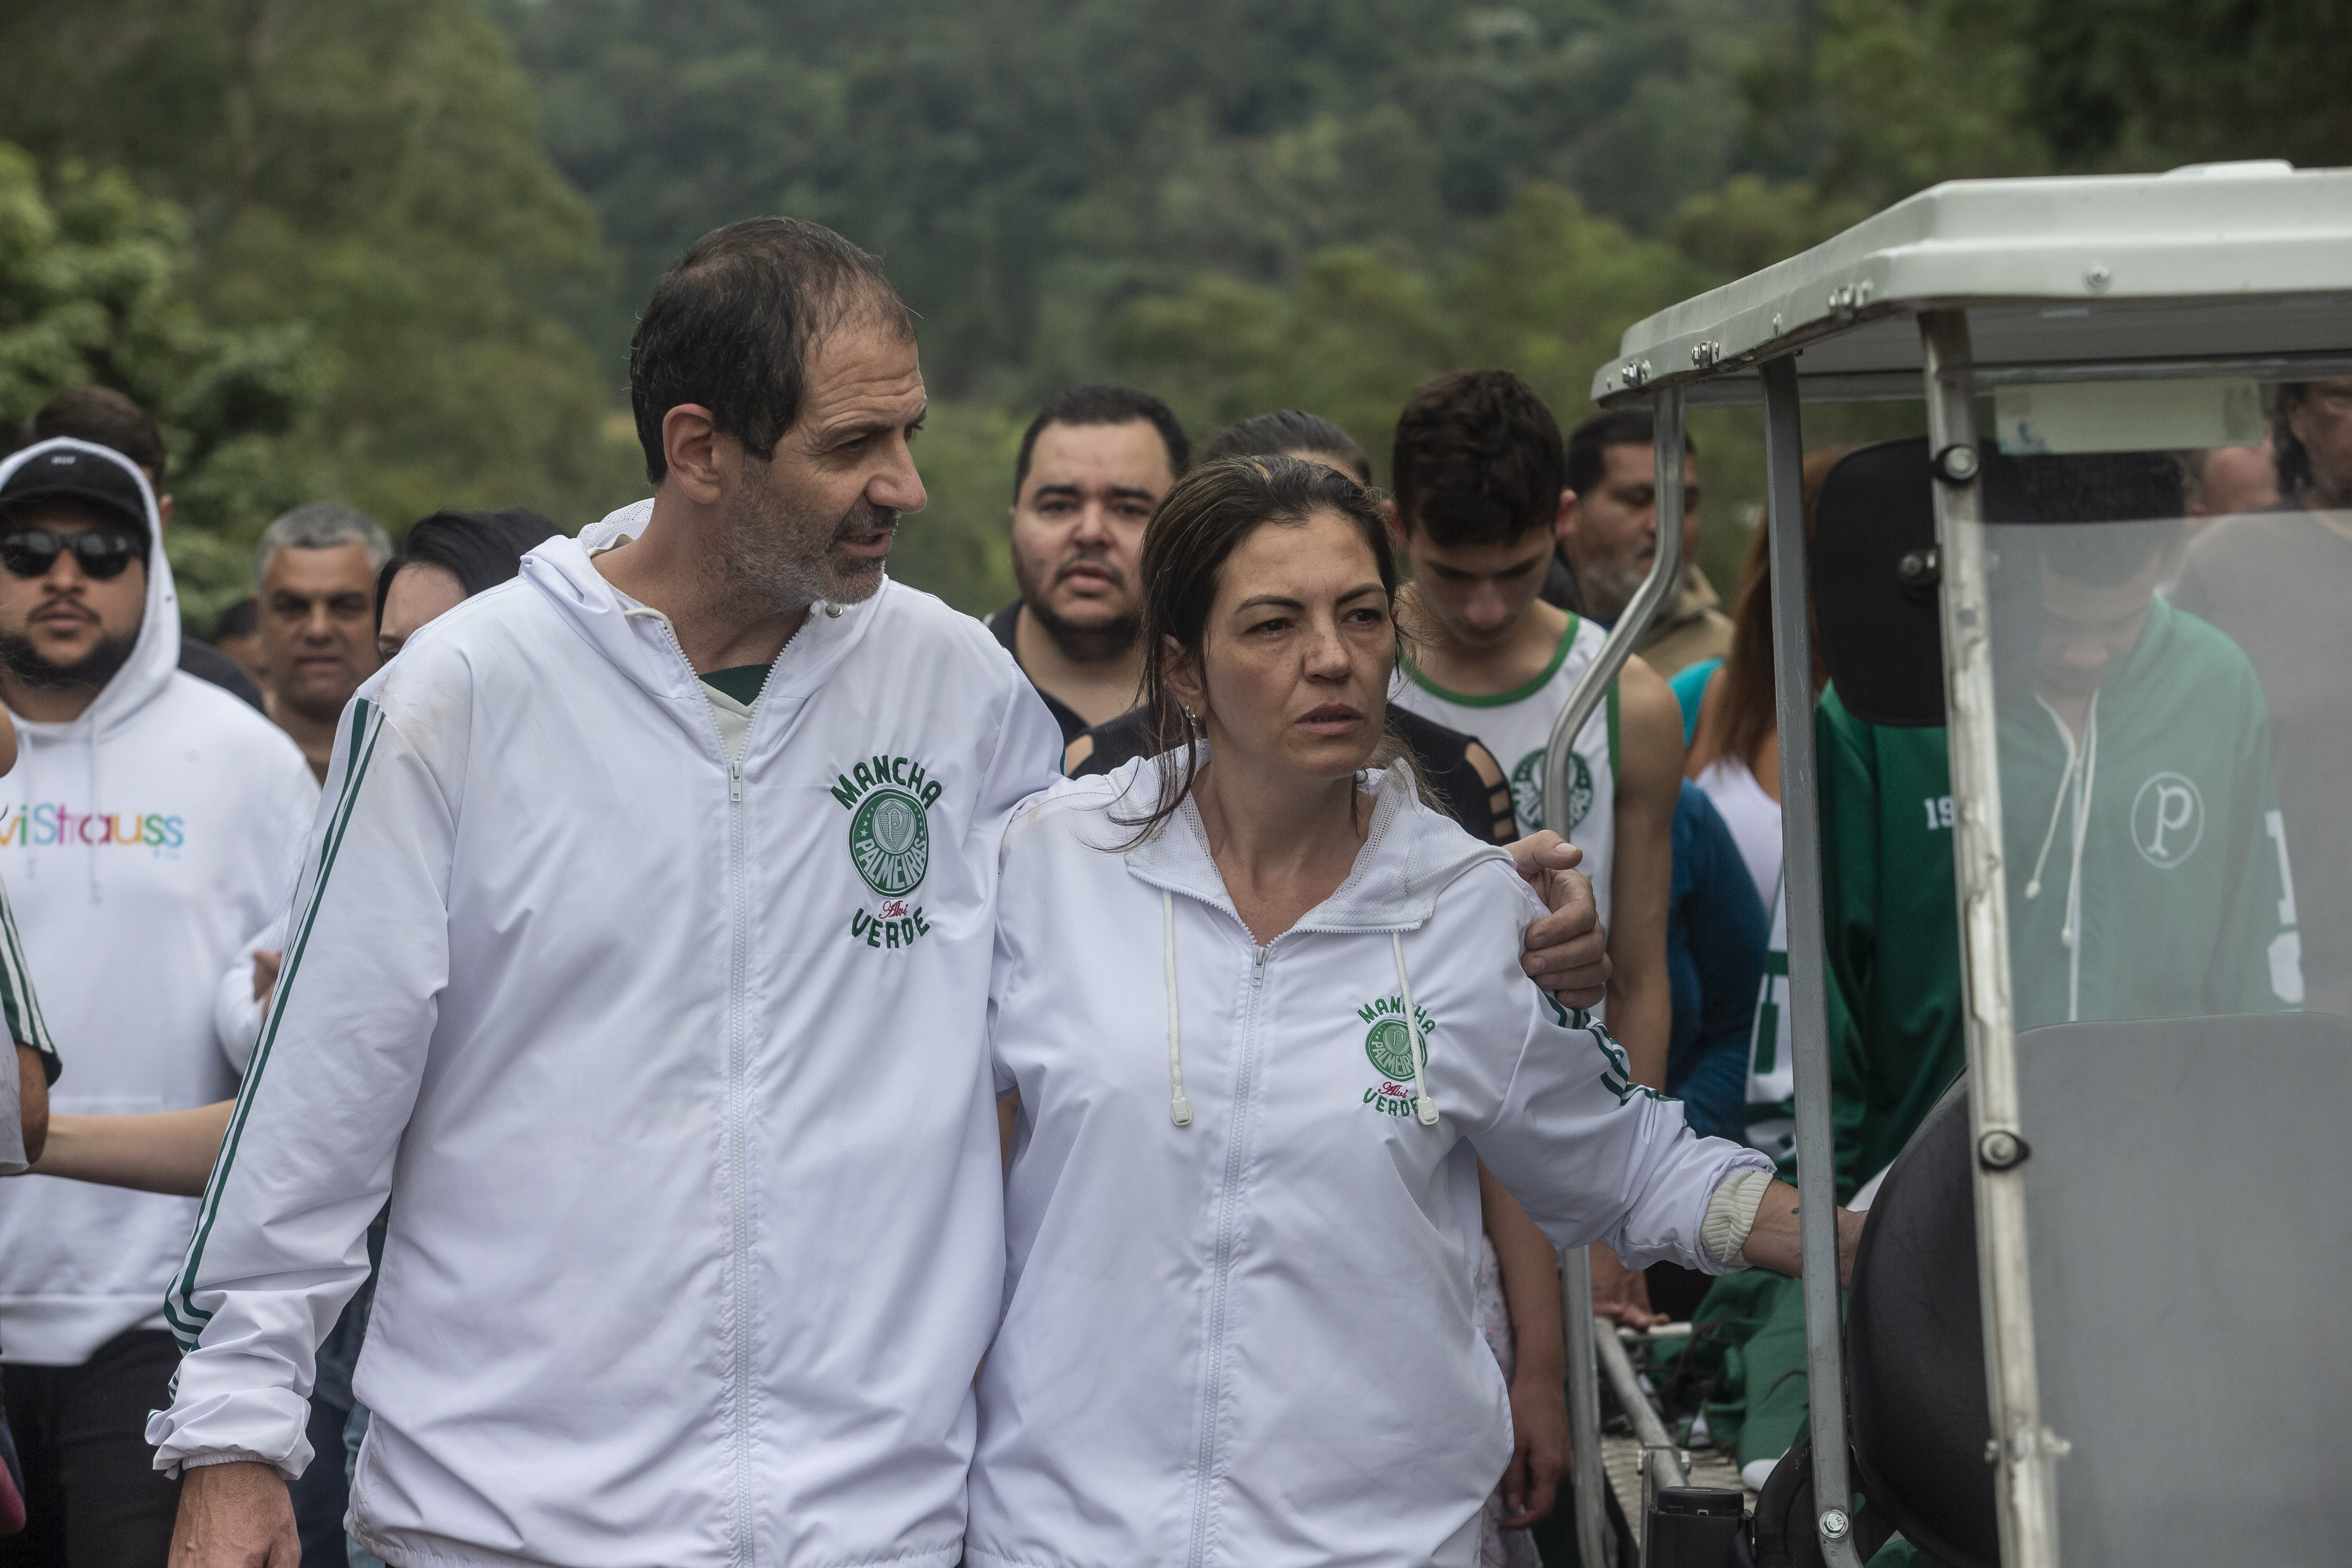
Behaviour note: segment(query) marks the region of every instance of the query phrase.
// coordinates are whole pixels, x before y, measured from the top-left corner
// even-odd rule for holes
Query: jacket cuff
[[[153,1468],[177,1478],[184,1468],[238,1460],[269,1464],[289,1481],[299,1478],[312,1460],[312,1448],[307,1437],[308,1402],[282,1386],[214,1392],[190,1386],[204,1382],[195,1355],[184,1362],[180,1392],[171,1408],[151,1414],[144,1437],[155,1449]]]
[[[1770,1172],[1749,1168],[1739,1170],[1721,1182],[1711,1194],[1701,1226],[1701,1244],[1710,1259],[1725,1273],[1745,1268],[1744,1246],[1753,1226],[1763,1198],[1774,1181]]]

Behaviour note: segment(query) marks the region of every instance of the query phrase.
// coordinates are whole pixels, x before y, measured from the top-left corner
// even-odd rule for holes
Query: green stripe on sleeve
[[[365,699],[355,700],[347,777],[322,838],[319,869],[270,1002],[268,1020],[242,1084],[220,1154],[209,1178],[188,1254],[164,1300],[165,1318],[185,1350],[193,1350],[210,1312],[196,1308],[192,1300],[205,1247],[217,1215],[222,1194],[298,973],[383,724],[381,710]]]
[[[47,1027],[23,952],[19,933],[4,888],[0,888],[0,1008],[4,1008],[12,1040],[30,1047],[54,1062],[58,1055]]]

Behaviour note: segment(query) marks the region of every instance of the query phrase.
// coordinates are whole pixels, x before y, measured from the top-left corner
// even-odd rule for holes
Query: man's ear
[[[159,516],[159,529],[168,527],[173,513],[173,497],[167,493],[157,496],[157,505]]]
[[[1574,532],[1578,497],[1572,489],[1562,488],[1556,510],[1553,530],[1556,542],[1564,549],[1568,547]]]
[[[719,432],[709,408],[691,404],[674,406],[662,416],[662,435],[667,482],[675,482],[686,499],[702,506],[717,504],[740,469],[740,443]]]
[[[1380,506],[1392,546],[1401,552],[1406,551],[1409,542],[1409,534],[1397,502],[1391,498],[1381,500]]]

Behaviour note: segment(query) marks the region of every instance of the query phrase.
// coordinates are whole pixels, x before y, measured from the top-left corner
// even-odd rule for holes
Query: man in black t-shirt
[[[1085,386],[1065,392],[1045,405],[1024,434],[1017,460],[1011,522],[1013,562],[1022,597],[989,618],[988,625],[1035,686],[1068,741],[1134,706],[1141,684],[1139,562],[1144,527],[1157,503],[1189,465],[1190,443],[1171,410],[1151,395],[1116,386]]]

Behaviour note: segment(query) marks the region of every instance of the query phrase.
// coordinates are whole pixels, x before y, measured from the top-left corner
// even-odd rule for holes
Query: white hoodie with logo
[[[16,717],[21,760],[0,786],[0,868],[15,908],[31,978],[66,1068],[50,1100],[57,1114],[147,1113],[213,1102],[236,1092],[237,1072],[215,1042],[215,984],[240,942],[284,907],[319,789],[298,747],[268,720],[222,689],[178,670],[181,616],[153,501],[142,479],[150,542],[142,625],[129,659],[77,721],[52,724]],[[163,1326],[162,1295],[184,1249],[197,1205],[190,1200],[32,1175],[0,1183],[0,1332],[9,1362],[77,1365],[118,1332]],[[62,449],[139,473],[106,448],[59,437],[0,461],[0,483],[22,462]]]
[[[1543,912],[1504,854],[1412,798],[1399,773],[1379,774],[1367,841],[1347,882],[1290,931],[1260,948],[1235,913],[1190,802],[1160,833],[1122,853],[1129,819],[1159,794],[1155,764],[1141,759],[1107,775],[1066,782],[1016,817],[1006,837],[991,1027],[999,1089],[1018,1089],[1022,1106],[1008,1180],[1006,1314],[982,1371],[968,1558],[988,1568],[1475,1563],[1479,1514],[1512,1449],[1506,1387],[1474,1317],[1481,1156],[1558,1246],[1605,1241],[1635,1267],[1662,1258],[1721,1273],[1701,1239],[1712,1194],[1736,1173],[1769,1169],[1762,1155],[1688,1131],[1679,1104],[1631,1086],[1622,1055],[1601,1030],[1578,1027],[1517,966],[1525,926]]]
[[[389,1234],[354,1392],[374,1413],[352,1492],[356,1538],[392,1563],[954,1564],[961,1549],[975,1371],[996,1320],[1003,1263],[998,1139],[983,1033],[1002,830],[1014,805],[1056,774],[1060,734],[1014,665],[978,623],[896,583],[837,616],[815,612],[778,658],[732,763],[700,683],[662,618],[616,594],[573,540],[553,539],[526,556],[520,579],[469,599],[427,626],[359,692],[340,732],[274,998],[172,1305],[199,1342],[182,1366],[174,1405],[150,1424],[160,1467],[250,1455],[298,1474],[315,1347],[368,1268],[362,1232],[389,1193]]]

